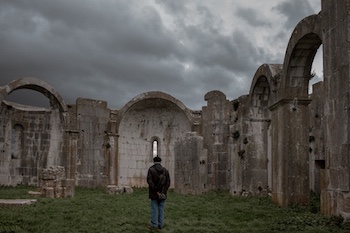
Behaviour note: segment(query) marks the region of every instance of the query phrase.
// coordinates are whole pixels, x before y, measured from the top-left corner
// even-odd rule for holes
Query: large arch
[[[273,104],[276,100],[276,91],[281,87],[279,87],[283,64],[262,64],[256,71],[252,81],[249,93],[250,100],[253,101],[253,98],[258,96],[263,97],[260,95],[265,95],[265,99],[267,96],[269,106]],[[268,93],[266,93],[266,88],[268,88]]]
[[[292,34],[287,47],[283,65],[283,71],[281,83],[282,98],[292,99],[297,98],[308,98],[308,84],[311,77],[311,72],[313,60],[316,54],[318,49],[322,43],[322,36],[320,14],[316,15],[312,15],[302,20],[295,28]]]
[[[158,150],[162,159],[162,164],[168,169],[173,181],[175,180],[174,174],[175,160],[175,144],[185,139],[187,133],[191,131],[192,121],[191,111],[184,106],[180,101],[169,95],[162,92],[148,92],[137,96],[127,103],[118,113],[120,121],[117,127],[118,137],[118,153],[116,173],[118,185],[124,186],[143,187],[147,187],[146,177],[148,169],[153,163],[152,159],[153,155],[152,151],[154,138],[158,139]],[[174,182],[170,185],[174,188]]]
[[[73,165],[66,163],[76,154],[67,156],[69,154],[64,151],[68,151],[67,144],[67,121],[67,107],[59,94],[50,86],[41,80],[36,78],[27,77],[19,79],[13,81],[7,85],[0,88],[0,103],[2,108],[0,117],[4,126],[1,133],[5,137],[5,141],[15,137],[10,146],[5,143],[1,145],[4,153],[4,160],[0,170],[4,171],[0,175],[3,179],[0,182],[9,185],[14,185],[21,183],[36,185],[40,184],[39,180],[41,168],[57,165],[66,165],[67,168]],[[4,100],[10,93],[20,89],[28,89],[40,92],[50,100],[51,109],[33,108],[29,107],[25,108],[15,103],[10,103]],[[19,148],[14,151],[10,148]],[[69,179],[71,173],[67,172]]]
[[[0,104],[4,99],[4,98],[12,92],[19,89],[28,89],[32,90],[37,91],[45,95],[50,101],[50,105],[54,108],[58,107],[61,113],[63,113],[67,112],[67,108],[62,98],[55,90],[53,90],[55,89],[45,82],[37,78],[31,77],[25,77],[13,81],[11,82],[2,89],[0,91]]]
[[[186,115],[187,119],[191,122],[193,121],[192,112],[192,110],[191,110],[184,105],[181,101],[170,95],[166,93],[158,91],[149,91],[151,92],[146,92],[136,96],[125,105],[119,111],[119,116],[122,118],[127,111],[131,109],[132,106],[141,101],[156,99],[160,99],[168,101],[176,106]]]
[[[254,183],[249,185],[254,187],[258,187],[271,191],[272,183],[272,169],[271,127],[270,128],[271,120],[271,116],[269,107],[276,99],[276,92],[279,87],[282,70],[282,64],[262,64],[257,70],[253,78],[249,94],[249,98],[251,106],[249,116],[249,120],[248,122],[251,133],[251,139],[254,143],[248,145],[246,150],[250,150],[249,155],[251,160],[249,164],[257,164],[257,167],[251,168],[251,173],[256,172],[251,177],[255,177]]]
[[[309,202],[309,134],[308,130],[309,124],[308,104],[312,101],[308,97],[308,85],[311,75],[312,63],[317,50],[322,43],[321,22],[320,15],[312,15],[300,21],[293,31],[286,50],[281,79],[281,86],[277,94],[277,98],[274,104],[270,108],[272,112],[272,176],[278,178],[272,180],[272,198],[274,202],[284,206],[295,204],[307,205]]]

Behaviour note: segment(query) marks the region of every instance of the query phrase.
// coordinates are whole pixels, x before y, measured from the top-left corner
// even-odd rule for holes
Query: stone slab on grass
[[[29,205],[34,204],[37,202],[37,199],[0,199],[0,207],[18,207],[25,206]]]

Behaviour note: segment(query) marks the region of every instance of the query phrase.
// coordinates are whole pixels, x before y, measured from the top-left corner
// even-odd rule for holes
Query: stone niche
[[[42,169],[40,175],[40,184],[42,196],[52,198],[60,198],[73,197],[75,193],[75,184],[74,179],[66,179],[65,170],[65,168],[61,166],[50,166],[50,167]]]

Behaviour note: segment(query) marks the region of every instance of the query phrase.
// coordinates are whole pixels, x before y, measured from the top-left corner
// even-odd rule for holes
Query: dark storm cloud
[[[204,95],[210,90],[221,90],[231,99],[248,93],[251,80],[257,68],[270,57],[269,52],[257,46],[254,37],[243,29],[236,28],[227,33],[221,15],[214,14],[212,7],[208,7],[211,3],[200,1],[186,1],[182,0],[172,1],[159,0],[151,1],[125,0],[116,1],[112,0],[63,0],[59,1],[49,0],[2,0],[0,4],[0,85],[5,85],[14,79],[31,76],[39,78],[51,85],[63,98],[68,103],[74,103],[78,97],[106,100],[111,108],[120,108],[134,97],[147,91],[163,91],[175,97],[192,109],[197,109],[204,105]],[[267,21],[255,11],[240,7],[239,16],[252,26],[268,26]],[[275,7],[278,12],[290,17],[284,2]],[[38,98],[36,94],[25,97],[20,93],[20,99]]]
[[[198,4],[194,10],[197,14],[196,16],[201,19],[197,24],[189,24],[185,21],[191,17],[183,13],[192,11],[188,10],[183,10],[185,4],[179,7],[166,1],[165,6],[169,7],[169,12],[178,12],[177,8],[181,8],[181,12],[176,19],[176,25],[181,28],[179,36],[182,40],[187,41],[188,45],[186,49],[187,53],[185,58],[193,60],[198,67],[213,67],[218,66],[223,68],[223,70],[228,70],[232,72],[248,72],[250,69],[255,67],[258,62],[262,57],[261,50],[255,46],[253,41],[241,30],[235,30],[229,35],[224,35],[221,33],[223,24],[220,18],[214,16],[208,8],[203,5]]]
[[[43,79],[60,91],[71,103],[79,96],[93,98],[105,97],[104,92],[110,90],[113,85],[115,91],[126,92],[132,88],[126,88],[128,84],[146,86],[151,83],[150,88],[156,88],[163,84],[171,84],[175,81],[172,75],[176,65],[170,66],[167,60],[171,59],[172,53],[177,53],[182,49],[177,47],[177,43],[165,29],[157,12],[151,7],[145,7],[137,14],[131,10],[132,4],[126,1],[122,2],[106,1],[99,4],[95,1],[32,1],[24,1],[12,2],[8,1],[3,4],[0,11],[1,27],[7,33],[2,33],[0,38],[2,43],[1,74],[3,84],[21,76],[35,76]],[[74,91],[81,89],[81,92]]]

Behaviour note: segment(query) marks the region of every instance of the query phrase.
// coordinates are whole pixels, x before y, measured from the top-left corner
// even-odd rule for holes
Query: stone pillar
[[[117,149],[116,146],[117,142],[117,138],[116,140],[117,135],[109,135],[108,138],[108,144],[107,153],[109,164],[109,184],[111,185],[115,185],[117,182],[117,176],[116,178],[117,170],[117,166],[116,168],[117,162],[116,155],[118,154],[116,153]]]
[[[67,157],[66,166],[67,172],[66,170],[66,175],[68,179],[76,180],[76,160],[78,153],[78,144],[79,132],[76,130],[69,130],[66,135],[67,139],[67,147],[65,153]]]
[[[107,170],[106,174],[108,174],[108,185],[110,186],[114,186],[118,184],[118,134],[116,133],[117,129],[117,123],[115,120],[111,120],[108,124],[108,131],[106,140],[107,140],[106,144],[107,144],[106,152]]]
[[[350,24],[350,0],[322,0],[323,49],[324,61],[324,92],[325,100],[324,107],[325,163],[325,169],[321,174],[321,212],[332,215],[341,215],[346,219],[350,219],[350,200],[349,196],[350,190],[350,152],[350,141],[349,143],[350,133],[349,125],[350,119],[350,93],[349,82],[350,72],[349,56]]]
[[[227,147],[229,123],[230,119],[230,111],[232,107],[224,94],[219,91],[211,91],[205,95],[205,100],[208,102],[207,106],[202,109],[203,119],[202,131],[203,133],[203,146],[208,152],[208,160],[206,164],[208,171],[208,183],[207,187],[210,189],[227,190],[229,189],[229,176],[230,178],[229,169],[230,165],[228,162],[228,147]]]
[[[308,123],[309,119],[308,114],[308,105],[310,101],[309,99],[299,99],[289,100],[285,99],[280,101],[271,107],[272,113],[272,171],[272,200],[279,205],[286,206],[295,204],[302,205],[307,205],[309,201],[309,158],[308,131]]]

